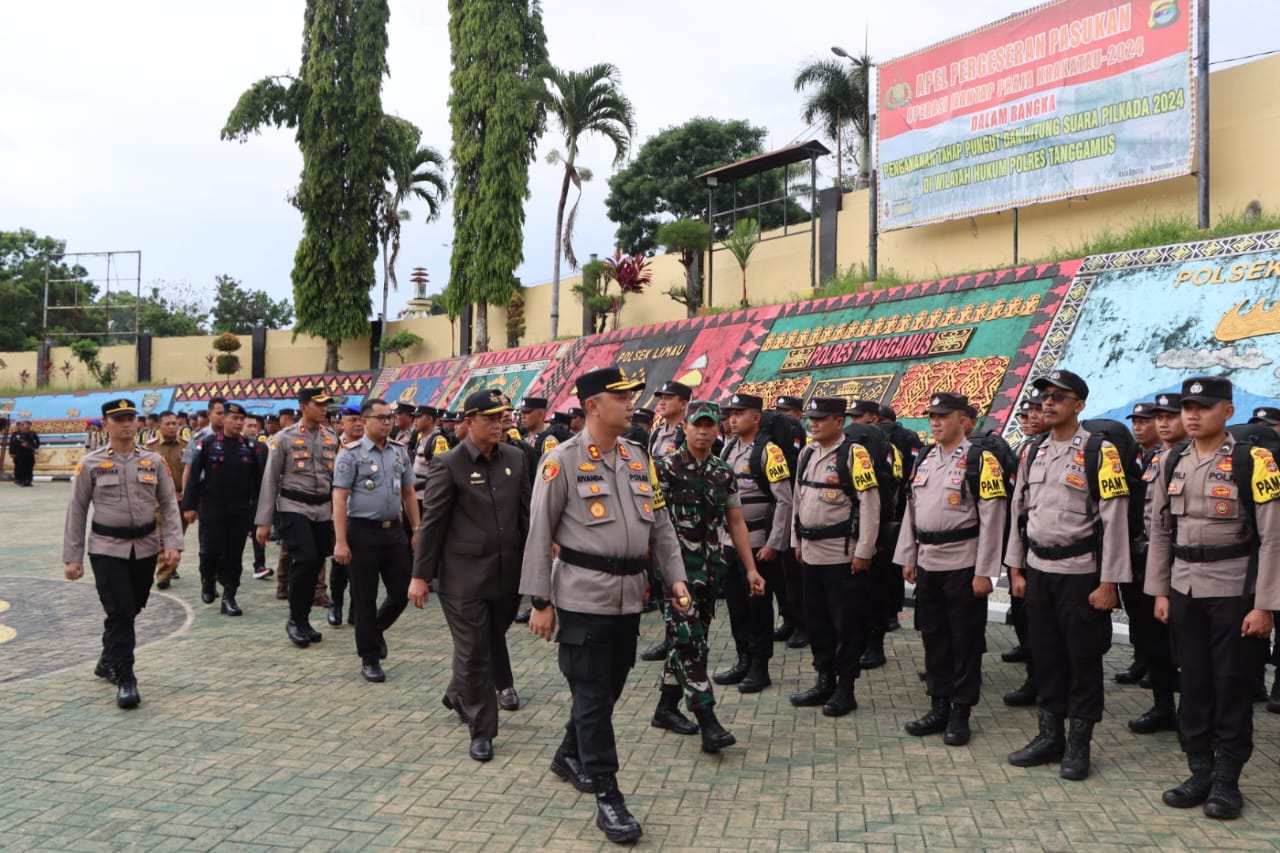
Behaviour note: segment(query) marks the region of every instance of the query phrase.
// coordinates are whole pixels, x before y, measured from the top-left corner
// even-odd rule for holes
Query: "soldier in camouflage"
[[[669,601],[661,602],[670,649],[664,668],[660,697],[651,725],[685,735],[702,731],[702,751],[714,753],[737,742],[733,735],[722,727],[714,713],[715,700],[708,674],[708,630],[714,614],[716,591],[727,569],[717,535],[722,524],[728,528],[736,551],[747,571],[751,595],[764,595],[766,585],[755,564],[732,468],[712,453],[720,415],[716,403],[696,400],[690,406],[685,442],[672,454],[654,460],[658,482],[677,533],[693,604],[683,614]],[[695,725],[677,709],[681,694],[699,722]]]

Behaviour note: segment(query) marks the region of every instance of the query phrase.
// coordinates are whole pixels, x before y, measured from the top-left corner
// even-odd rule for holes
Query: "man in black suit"
[[[526,454],[504,442],[503,414],[511,409],[498,390],[489,389],[468,395],[464,409],[468,435],[457,447],[432,458],[423,497],[423,513],[408,598],[420,608],[428,601],[428,581],[432,578],[454,641],[453,674],[442,702],[470,724],[470,756],[479,762],[492,759],[492,742],[498,730],[498,704],[494,676],[494,658],[506,654],[505,634],[516,614],[523,552],[528,529],[531,482]]]

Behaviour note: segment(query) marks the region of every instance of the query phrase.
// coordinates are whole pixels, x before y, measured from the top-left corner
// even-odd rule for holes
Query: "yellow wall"
[[[37,353],[33,352],[1,353],[0,358],[4,361],[5,367],[0,370],[0,387],[22,390],[22,385],[19,375],[24,370],[28,372],[30,378],[25,388],[34,390],[38,364]]]

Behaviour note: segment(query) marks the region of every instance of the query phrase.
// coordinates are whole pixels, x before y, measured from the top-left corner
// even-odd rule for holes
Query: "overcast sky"
[[[0,230],[26,227],[67,241],[68,251],[141,250],[143,283],[161,279],[211,287],[215,275],[226,273],[277,297],[291,297],[290,269],[301,230],[300,215],[284,199],[298,179],[301,161],[290,130],[267,129],[244,144],[219,141],[219,131],[241,92],[262,76],[298,72],[304,0],[225,0],[212,4],[144,0],[0,0],[5,36],[0,68]],[[543,0],[551,62],[575,70],[603,60],[617,64],[639,124],[635,148],[653,133],[696,116],[746,120],[769,129],[772,148],[817,135],[799,119],[800,99],[790,85],[797,67],[808,59],[829,57],[833,42],[859,53],[866,38],[876,61],[888,60],[1035,5],[1033,0],[897,0],[880,3],[814,0],[795,6],[761,0],[660,0],[599,2]],[[448,154],[449,43],[445,0],[392,0],[384,108],[421,126],[425,142]],[[1211,58],[1214,62],[1280,48],[1280,4],[1273,0],[1213,0]],[[540,158],[532,167],[521,277],[527,286],[550,280],[559,171]],[[604,209],[612,149],[588,139],[579,162],[596,170],[596,181],[586,184],[576,242],[578,256],[612,252],[614,227]],[[407,297],[409,267],[426,266],[434,291],[447,282],[452,213],[448,208],[437,222],[406,224],[400,263],[401,296],[390,301],[393,316]],[[549,131],[539,154],[562,145]]]

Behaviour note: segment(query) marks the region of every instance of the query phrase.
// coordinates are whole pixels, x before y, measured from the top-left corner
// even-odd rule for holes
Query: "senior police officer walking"
[[[1097,453],[1097,484],[1088,483],[1088,468],[1095,464],[1085,458],[1090,434],[1079,423],[1078,416],[1085,406],[1090,388],[1080,376],[1067,370],[1056,370],[1035,380],[1043,401],[1043,421],[1049,432],[1029,453],[1019,469],[1011,513],[1017,522],[1011,529],[1005,556],[1015,594],[1025,594],[1028,630],[1035,662],[1039,707],[1039,733],[1027,746],[1008,755],[1012,766],[1028,767],[1061,761],[1060,777],[1080,781],[1089,775],[1093,727],[1102,717],[1104,697],[1102,657],[1111,646],[1111,612],[1118,604],[1117,585],[1131,579],[1128,525],[1128,487],[1120,454],[1113,444],[1103,441]],[[1065,719],[1070,718],[1070,733],[1064,737]]]
[[[585,430],[552,450],[541,462],[532,497],[529,537],[524,555],[520,591],[531,596],[535,607],[529,623],[533,633],[549,641],[559,619],[559,664],[572,693],[572,712],[564,739],[553,760],[552,771],[573,782],[580,791],[594,790],[598,807],[597,824],[614,843],[637,840],[643,830],[627,809],[616,779],[618,760],[612,713],[635,659],[640,613],[646,592],[646,555],[652,551],[678,611],[686,612],[691,602],[675,530],[656,485],[655,469],[644,448],[618,439],[630,426],[634,393],[644,386],[611,367],[588,372],[577,379],[576,393],[588,417]],[[654,589],[655,596],[669,593]]]
[[[287,591],[290,613],[285,629],[289,639],[301,649],[322,639],[322,635],[310,625],[310,614],[323,561],[333,552],[332,493],[333,471],[338,449],[336,437],[323,423],[330,398],[323,386],[308,386],[299,390],[301,420],[280,431],[268,443],[269,453],[258,502],[256,538],[260,544],[266,544],[274,516],[278,514],[280,539],[291,558]]]
[[[427,482],[422,521],[409,591],[410,600],[419,608],[428,601],[428,581],[432,579],[454,642],[452,676],[442,702],[469,723],[471,742],[469,753],[476,761],[490,761],[498,728],[498,687],[509,690],[518,708],[518,699],[510,682],[510,658],[505,637],[515,615],[523,549],[528,529],[531,486],[526,453],[504,441],[503,417],[511,408],[498,390],[490,389],[470,393],[463,406],[469,433],[457,447],[433,457]]]
[[[407,607],[411,552],[400,513],[408,518],[411,530],[416,530],[419,518],[410,459],[405,446],[389,439],[393,414],[385,399],[371,398],[364,401],[360,411],[366,427],[362,439],[338,453],[333,475],[334,562],[347,565],[353,610],[356,651],[362,662],[362,676],[372,683],[386,680],[380,662],[388,656],[385,634]],[[386,588],[386,597],[380,607],[377,602],[379,577]]]
[[[964,435],[962,417],[969,404],[964,394],[934,393],[927,410],[934,442],[918,459],[893,561],[902,566],[903,579],[915,585],[916,619],[925,647],[926,689],[932,700],[930,711],[904,727],[909,734],[921,736],[945,731],[945,744],[959,747],[970,740],[969,711],[979,700],[988,597],[1000,572],[1008,495],[1000,463],[992,453],[984,450],[971,471],[970,442]]]
[[[131,399],[116,399],[103,405],[102,410],[109,443],[86,454],[76,468],[65,520],[62,558],[66,578],[75,581],[84,575],[85,526],[90,506],[94,509],[87,546],[97,592],[105,614],[102,654],[94,673],[117,684],[117,705],[122,708],[136,707],[140,701],[134,669],[135,618],[147,604],[157,552],[163,547],[168,564],[177,566],[184,545],[174,484],[162,456],[135,445],[138,410]]]

